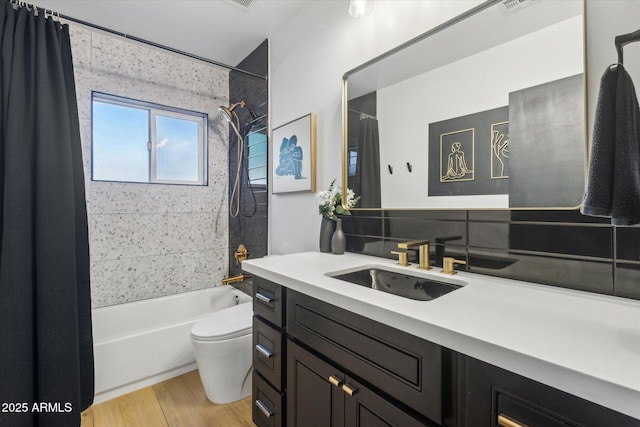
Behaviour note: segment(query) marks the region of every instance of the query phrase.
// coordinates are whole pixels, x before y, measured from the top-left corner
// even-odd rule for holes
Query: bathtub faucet
[[[223,285],[227,285],[231,283],[241,282],[250,277],[249,275],[242,274],[238,274],[238,275],[231,277],[222,279],[222,283]]]
[[[237,265],[243,263],[241,262],[245,260],[248,258],[248,254],[249,254],[247,249],[244,244],[239,244],[238,248],[234,254],[234,256]]]

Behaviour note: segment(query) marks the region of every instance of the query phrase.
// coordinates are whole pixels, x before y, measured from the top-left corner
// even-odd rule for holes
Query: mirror
[[[581,203],[586,173],[587,140],[586,135],[584,4],[582,0],[527,0],[523,1],[491,0],[346,73],[343,79],[343,184],[362,196],[358,209],[380,208],[384,209],[575,208]]]

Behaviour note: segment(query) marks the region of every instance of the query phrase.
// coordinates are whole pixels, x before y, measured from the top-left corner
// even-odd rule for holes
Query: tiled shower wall
[[[184,292],[219,285],[227,270],[228,227],[227,204],[227,143],[228,125],[218,118],[217,107],[228,103],[228,71],[119,38],[72,25],[71,34],[83,150],[90,241],[92,304],[94,308]],[[209,114],[208,143],[208,186],[195,186],[102,182],[90,180],[91,150],[91,91],[96,91]]]
[[[253,119],[246,108],[234,110],[238,113],[242,126],[250,121],[254,123],[249,133],[256,137],[250,141],[248,136],[245,140],[245,151],[252,144],[252,152],[244,155],[252,158],[251,172],[254,185],[248,186],[247,161],[245,160],[241,181],[240,213],[236,218],[229,218],[229,275],[233,276],[241,273],[241,265],[235,262],[234,254],[240,244],[244,244],[247,248],[251,259],[267,256],[268,204],[268,195],[267,186],[261,183],[268,179],[266,165],[268,141],[267,137],[268,109],[268,83],[264,80],[231,70],[229,80],[229,90],[230,104],[243,100],[255,113],[257,118]],[[265,41],[238,65],[239,69],[245,70],[261,76],[268,75],[268,41]],[[237,158],[237,137],[232,130],[229,134],[230,147],[229,152],[229,198],[230,196],[238,165]],[[249,282],[237,286],[245,292],[250,293],[251,288]]]
[[[582,216],[578,211],[557,210],[539,211],[479,210],[397,210],[355,212],[343,220],[349,251],[391,258],[390,250],[397,250],[398,242],[416,239],[431,240],[431,257],[435,262],[436,252],[468,261],[462,268],[471,272],[534,282],[548,285],[636,299],[640,299],[640,227],[612,227],[606,220]]]

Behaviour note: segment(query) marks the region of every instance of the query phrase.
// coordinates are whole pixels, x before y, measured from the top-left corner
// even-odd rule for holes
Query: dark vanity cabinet
[[[495,426],[512,427],[526,426],[555,427],[640,427],[640,420],[635,419],[524,377],[467,356],[460,364],[460,378],[464,379],[466,392],[463,399],[465,427],[491,427]]]
[[[294,342],[289,342],[288,347],[287,426],[292,427],[322,427],[355,426],[362,427],[385,426],[414,427],[435,425],[423,419],[417,418],[369,388],[329,362],[322,359]]]
[[[254,311],[253,330],[253,408],[252,417],[255,424],[260,427],[278,427],[284,425],[285,403],[285,378],[286,348],[285,331],[286,289],[279,285],[259,277],[254,277],[253,282],[254,290],[253,307]]]
[[[442,397],[451,387],[444,385],[453,383],[451,364],[452,352],[432,343],[297,292],[289,291],[287,297],[287,334],[289,338],[287,368],[287,417],[289,426],[301,426],[306,419],[322,419],[321,423],[306,425],[326,425],[367,426],[371,425],[424,426],[451,425],[450,405],[444,404],[452,399]],[[315,413],[321,406],[324,416]]]
[[[255,276],[254,281],[254,328],[253,419],[257,426],[320,427],[382,426],[505,427],[579,427],[640,427],[640,421],[513,373],[448,349],[436,344]]]

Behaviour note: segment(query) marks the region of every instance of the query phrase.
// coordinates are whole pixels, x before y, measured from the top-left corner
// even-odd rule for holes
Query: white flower
[[[337,220],[336,213],[339,215],[350,215],[349,211],[344,209],[342,205],[343,204],[342,197],[342,188],[334,186],[335,182],[335,178],[331,183],[328,190],[319,192],[318,194],[319,202],[319,213],[328,219]],[[346,206],[350,208],[354,207],[360,197],[356,197],[354,192],[350,189],[347,188],[346,195]]]

